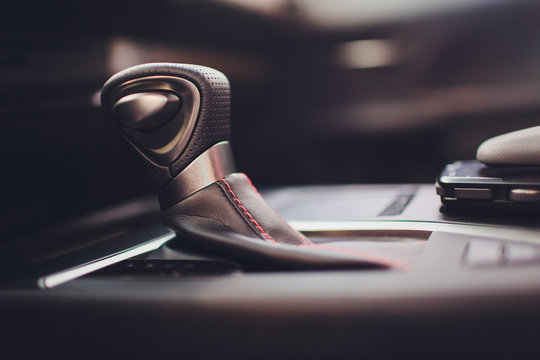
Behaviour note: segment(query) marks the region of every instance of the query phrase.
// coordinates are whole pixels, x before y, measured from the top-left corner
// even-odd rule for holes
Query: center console
[[[535,329],[540,317],[540,227],[533,221],[451,217],[440,212],[440,202],[432,185],[337,185],[274,188],[261,191],[264,197],[292,226],[318,245],[338,248],[392,265],[378,268],[273,271],[248,269],[220,255],[204,252],[177,237],[154,217],[124,232],[109,234],[108,240],[38,264],[27,275],[26,286],[0,290],[0,301],[5,322],[20,339],[34,338],[37,344],[73,355],[100,353],[104,348],[118,356],[168,356],[181,352],[184,356],[204,358],[222,357],[259,358],[287,357],[356,358],[358,353],[391,359],[404,351],[446,357],[466,356],[471,350],[471,345],[489,355],[501,353],[530,355],[536,348]],[[139,211],[150,214],[159,212],[157,205],[146,199]],[[508,338],[519,339],[520,348],[508,347]],[[94,226],[100,226],[99,217],[94,216]],[[69,332],[74,323],[77,331]]]
[[[192,65],[152,64],[131,68],[114,76],[105,86],[101,97],[105,112],[146,163],[159,193],[158,199],[142,199],[93,214],[58,229],[50,236],[65,246],[31,261],[0,292],[2,318],[16,344],[32,338],[32,347],[19,346],[22,351],[38,355],[45,346],[72,356],[102,356],[105,351],[116,356],[267,359],[284,358],[396,358],[405,352],[439,358],[515,356],[537,354],[536,328],[540,318],[540,222],[533,218],[490,216],[455,216],[445,211],[433,185],[346,185],[286,187],[257,190],[246,175],[236,172],[229,144],[229,91],[226,76],[212,69]]]

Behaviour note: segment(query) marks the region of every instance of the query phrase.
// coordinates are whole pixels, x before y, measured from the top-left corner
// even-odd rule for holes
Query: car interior
[[[81,2],[55,0],[44,2],[12,2],[2,11],[0,60],[2,140],[2,220],[0,224],[0,314],[3,350],[23,358],[52,354],[63,357],[143,357],[273,359],[424,358],[534,358],[540,354],[536,329],[540,316],[540,142],[535,132],[515,132],[540,125],[540,2],[535,0],[333,0],[149,0]],[[474,183],[466,169],[480,173],[485,183]]]

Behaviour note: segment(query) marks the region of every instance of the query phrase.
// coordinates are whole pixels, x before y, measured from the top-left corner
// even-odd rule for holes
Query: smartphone
[[[540,216],[540,167],[529,166],[509,167],[488,166],[478,161],[459,161],[447,165],[437,179],[436,184],[436,190],[441,199],[444,208],[450,212],[475,213],[479,215],[493,214],[514,215],[520,215],[527,214],[533,216]]]

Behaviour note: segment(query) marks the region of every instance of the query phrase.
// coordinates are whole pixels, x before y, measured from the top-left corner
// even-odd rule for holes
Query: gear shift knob
[[[365,267],[373,268],[394,266],[377,258],[369,259],[363,254],[330,246],[321,246],[313,243],[297,232],[268,205],[244,174],[234,173],[233,159],[228,141],[230,134],[229,118],[230,106],[230,94],[228,80],[222,73],[206,67],[193,65],[156,63],[137,66],[118,73],[108,80],[102,91],[102,106],[106,114],[145,161],[159,190],[159,197],[165,223],[178,234],[178,241],[187,241],[235,260],[246,268],[262,269],[351,268]]]
[[[222,73],[208,67],[182,64],[156,63],[136,66],[116,74],[104,85],[101,98],[103,109],[122,134],[139,153],[145,161],[153,176],[153,181],[160,190],[160,201],[163,208],[167,208],[175,203],[206,186],[233,172],[234,168],[232,155],[228,141],[230,136],[230,93],[228,80]]]

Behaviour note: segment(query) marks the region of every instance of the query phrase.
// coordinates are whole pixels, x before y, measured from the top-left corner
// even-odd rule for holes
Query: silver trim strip
[[[444,232],[464,235],[489,237],[511,241],[524,241],[540,243],[540,229],[511,228],[496,226],[465,224],[418,221],[400,221],[390,220],[382,221],[374,220],[372,221],[289,221],[289,224],[298,231],[303,233],[308,236],[311,235],[315,236],[319,233],[338,232],[342,234],[347,232],[372,231],[380,231],[381,233],[385,231],[417,231]]]
[[[38,279],[38,286],[42,289],[48,289],[52,288],[90,273],[111,265],[127,259],[133,257],[155,250],[168,241],[175,237],[175,233],[171,232],[170,233],[157,237],[142,244],[112,255],[105,257],[65,270],[42,277]]]
[[[201,154],[160,191],[159,198],[162,209],[165,210],[187,197],[209,185],[236,171],[230,143],[227,140],[216,144]]]

